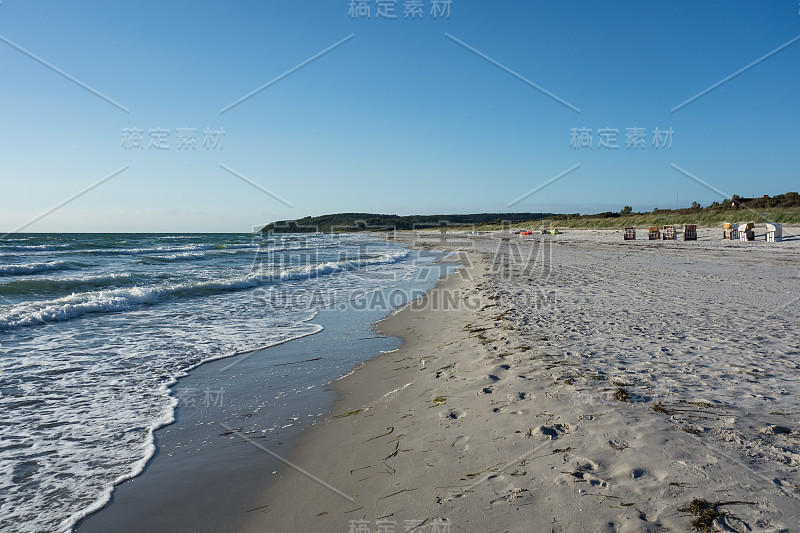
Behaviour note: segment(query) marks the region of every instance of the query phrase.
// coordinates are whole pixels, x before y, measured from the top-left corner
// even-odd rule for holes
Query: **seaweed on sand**
[[[726,501],[710,502],[701,498],[696,498],[691,501],[689,505],[678,509],[680,512],[687,512],[695,517],[691,524],[692,526],[692,531],[704,532],[713,532],[713,522],[721,516],[729,514],[719,509],[721,506],[728,505],[739,504],[754,505],[756,502],[738,501]]]
[[[333,417],[335,419],[347,417],[358,414],[366,410],[362,408],[356,410],[341,414]]]
[[[627,402],[629,398],[629,394],[626,390],[622,388],[618,388],[613,394],[613,398],[621,402]]]

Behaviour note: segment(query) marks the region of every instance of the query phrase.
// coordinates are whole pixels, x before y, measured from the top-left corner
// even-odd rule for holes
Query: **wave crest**
[[[9,275],[32,274],[60,270],[80,268],[83,264],[65,261],[49,261],[15,265],[0,265],[0,276]]]

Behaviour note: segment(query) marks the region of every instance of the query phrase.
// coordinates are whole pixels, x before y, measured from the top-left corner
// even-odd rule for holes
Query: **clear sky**
[[[449,17],[431,15],[433,0],[422,0],[422,17],[405,18],[412,0],[370,1],[370,18],[350,16],[350,0],[266,0],[259,2],[1,0],[0,11],[0,231],[13,230],[120,169],[126,169],[28,227],[27,231],[244,231],[273,220],[349,211],[414,214],[520,211],[599,212],[631,205],[637,210],[711,203],[723,194],[758,195],[800,190],[800,40],[795,41],[681,108],[673,109],[800,35],[798,0],[708,1],[685,0],[611,1],[451,0]],[[235,106],[227,106],[338,43],[336,47]],[[654,129],[673,132],[670,146],[653,146]],[[575,170],[509,207],[510,203],[578,164]],[[381,3],[394,5],[395,19],[377,18]],[[672,168],[672,163],[696,177],[692,179]]]

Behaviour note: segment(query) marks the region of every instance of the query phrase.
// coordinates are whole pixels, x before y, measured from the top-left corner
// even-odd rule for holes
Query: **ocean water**
[[[24,532],[69,531],[76,521],[106,504],[115,485],[140,473],[154,453],[153,430],[173,421],[177,401],[169,387],[196,365],[311,335],[322,329],[312,321],[321,307],[352,300],[413,279],[440,255],[422,254],[378,239],[355,235],[277,235],[215,234],[165,235],[121,234],[15,234],[0,241],[0,520],[3,530]]]

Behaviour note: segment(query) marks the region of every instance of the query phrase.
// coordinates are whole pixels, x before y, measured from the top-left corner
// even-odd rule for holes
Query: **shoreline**
[[[423,277],[401,282],[390,288],[366,293],[361,297],[318,309],[310,323],[321,325],[319,331],[285,340],[265,348],[207,360],[194,366],[169,387],[172,397],[181,401],[173,411],[174,420],[153,432],[157,450],[140,474],[115,486],[109,502],[77,522],[72,529],[82,532],[103,531],[193,530],[236,531],[236,521],[248,511],[247,500],[263,481],[278,470],[280,463],[259,461],[263,453],[253,443],[279,450],[290,449],[307,425],[327,410],[331,400],[330,383],[360,364],[364,354],[394,349],[400,340],[373,333],[372,324],[393,309],[367,306],[359,300],[370,301],[374,298],[386,305],[401,302],[433,286],[436,280]],[[234,493],[236,497],[213,498],[211,493],[218,490]]]
[[[287,468],[254,499],[254,511],[240,531],[291,530],[345,531],[387,523],[402,531],[415,521],[423,522],[421,531],[678,531],[703,527],[733,530],[788,531],[797,524],[800,494],[795,478],[800,462],[797,413],[787,408],[799,404],[794,388],[775,400],[759,398],[780,375],[744,380],[726,369],[732,352],[746,371],[764,357],[790,353],[798,334],[784,326],[771,333],[741,329],[742,323],[728,323],[726,314],[738,306],[777,309],[782,292],[796,292],[797,241],[779,248],[755,246],[743,254],[729,243],[692,246],[627,247],[622,241],[599,247],[580,236],[552,239],[552,271],[542,274],[515,264],[513,248],[537,250],[538,244],[493,237],[433,236],[418,246],[447,249],[473,242],[468,280],[455,274],[440,283],[416,306],[407,306],[378,325],[379,331],[404,338],[399,350],[370,359],[336,384],[338,399],[325,419],[307,430],[290,456],[292,462],[339,491],[335,492]],[[686,315],[686,330],[659,321],[658,332],[639,327],[653,312],[649,297],[655,292],[662,296],[661,312]],[[482,302],[479,308],[425,309],[433,297],[455,292]],[[754,287],[714,283],[745,271]],[[747,342],[756,334],[762,343],[751,362]],[[558,301],[537,300],[542,287],[557,291]],[[789,369],[800,362],[789,355],[781,360]],[[709,308],[696,315],[692,306]]]
[[[101,512],[113,502],[114,494],[120,486],[135,479],[146,471],[159,453],[156,434],[160,431],[179,422],[177,415],[180,400],[175,394],[178,387],[184,379],[189,377],[190,373],[199,368],[212,363],[241,356],[250,355],[306,337],[320,333],[325,329],[319,325],[318,329],[281,340],[262,347],[230,354],[211,357],[192,365],[173,377],[171,381],[162,385],[161,391],[174,401],[171,404],[169,413],[165,414],[164,418],[148,429],[150,439],[146,447],[146,455],[134,463],[131,468],[131,472],[113,481],[107,492],[91,506],[75,513],[64,521],[60,530],[65,532],[74,531],[80,528],[82,524],[96,514]],[[312,317],[305,322],[310,322],[316,317]]]
[[[421,335],[411,330],[409,321],[419,318],[413,315],[420,307],[425,308],[440,294],[455,287],[463,289],[461,276],[464,266],[444,278],[433,288],[420,298],[400,308],[374,324],[373,329],[381,334],[402,339],[402,344],[396,349],[376,356],[364,362],[331,384],[336,396],[324,418],[307,429],[289,456],[289,460],[296,465],[314,464],[313,458],[318,458],[319,445],[324,442],[341,440],[348,434],[362,434],[365,430],[357,426],[360,419],[367,419],[385,411],[385,401],[397,397],[411,387],[419,376],[418,367],[410,361],[404,368],[396,369],[397,358],[409,353],[417,353],[427,331]],[[282,508],[277,516],[270,510],[281,506],[283,498],[276,503],[276,496],[286,496],[288,490],[292,494],[291,499],[302,496],[304,502],[337,499],[347,505],[351,502],[335,491],[309,480],[306,475],[287,467],[256,497],[252,505],[258,511],[241,525],[240,532],[253,533],[269,530],[302,530],[307,527],[311,530],[348,530],[348,521],[341,522],[340,528],[330,528],[326,517],[313,524],[299,521],[297,515]],[[422,367],[435,364],[435,360],[424,356],[418,358]],[[342,431],[339,427],[331,436],[329,424],[337,421],[347,428]],[[385,437],[390,439],[400,433],[398,428]],[[375,434],[385,433],[389,428],[382,428]],[[313,473],[315,468],[300,467]],[[433,324],[428,329],[437,329],[439,325]],[[460,314],[454,322],[460,324]]]

